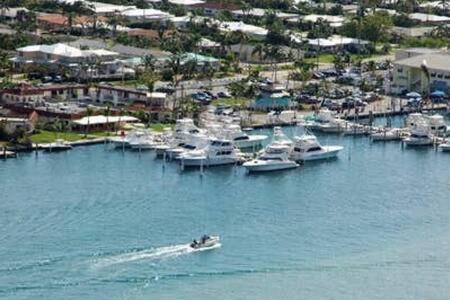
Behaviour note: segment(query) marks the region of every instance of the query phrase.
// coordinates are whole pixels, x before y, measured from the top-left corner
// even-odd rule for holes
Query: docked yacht
[[[446,136],[447,132],[447,125],[445,121],[443,116],[438,114],[434,114],[436,115],[428,116],[428,121],[430,128],[431,132],[433,135],[442,136]]]
[[[282,170],[295,168],[299,166],[297,163],[289,159],[289,155],[291,146],[277,142],[272,142],[274,143],[269,144],[258,158],[244,163],[243,166],[250,172],[261,172]]]
[[[426,124],[430,130],[431,134],[438,136],[445,136],[447,132],[447,125],[443,116],[437,114],[429,116],[418,113],[413,113],[408,115],[405,122],[406,127],[411,129],[418,125],[422,126],[422,125]]]
[[[257,148],[262,146],[262,142],[267,139],[267,135],[250,135],[242,131],[241,126],[234,124],[230,124],[224,129],[224,133],[226,137],[230,139],[236,147],[243,149],[253,148]]]
[[[411,135],[403,139],[403,142],[408,146],[425,146],[432,145],[433,143],[433,136],[430,131],[427,125],[425,124],[416,124],[411,130]]]
[[[325,159],[334,158],[344,148],[341,146],[322,146],[314,135],[306,133],[301,136],[294,137],[294,146],[290,153],[289,158],[295,161],[305,161]]]
[[[134,150],[150,150],[155,149],[153,148],[159,144],[156,142],[151,134],[144,132],[140,131],[142,132],[138,132],[132,137],[128,140],[128,145]]]
[[[447,141],[443,143],[438,146],[439,149],[444,152],[450,152],[450,141]]]
[[[61,139],[57,139],[55,142],[43,145],[41,147],[44,151],[49,152],[57,152],[64,151],[72,149],[72,148],[71,144]]]
[[[238,150],[235,148],[230,140],[226,140],[213,138],[209,140],[207,147],[203,148],[204,149],[186,151],[180,154],[178,158],[183,166],[215,166],[222,165],[235,164],[239,159]]]

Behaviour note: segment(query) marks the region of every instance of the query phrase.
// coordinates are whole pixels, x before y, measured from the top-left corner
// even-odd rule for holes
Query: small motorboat
[[[199,241],[198,241],[194,239],[192,243],[190,245],[191,248],[196,249],[201,249],[212,248],[218,245],[220,245],[220,240],[219,236],[213,236],[203,235],[200,239]]]
[[[441,151],[446,152],[450,152],[450,141],[446,141],[448,142],[445,142],[439,145],[438,147]]]

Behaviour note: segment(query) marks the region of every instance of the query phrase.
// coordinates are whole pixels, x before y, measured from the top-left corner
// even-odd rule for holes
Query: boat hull
[[[276,163],[269,163],[265,164],[249,162],[243,164],[244,167],[250,172],[261,172],[278,171],[296,168],[300,165],[292,161],[288,161],[290,162]]]
[[[320,151],[313,152],[309,153],[305,152],[307,153],[292,152],[291,156],[291,160],[292,159],[296,161],[307,161],[320,160],[327,159],[336,158],[338,154],[342,149],[343,151],[343,147],[339,146],[322,146],[322,150]]]
[[[229,165],[235,164],[237,162],[237,158],[222,158],[218,159],[208,158],[180,158],[180,163],[185,166],[188,167],[199,167],[203,165],[203,166],[208,167],[212,166]]]
[[[262,146],[262,142],[267,139],[267,136],[262,136],[264,135],[259,136],[253,135],[248,137],[250,138],[247,140],[237,140],[233,141],[233,143],[237,148],[244,149],[253,148],[257,148]]]

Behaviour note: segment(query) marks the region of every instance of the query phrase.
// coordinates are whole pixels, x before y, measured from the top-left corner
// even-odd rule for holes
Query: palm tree
[[[109,119],[110,114],[111,116],[111,107],[108,103],[106,107],[104,114],[105,113],[106,118],[107,134],[108,135],[110,134]]]
[[[90,124],[90,118],[93,114],[93,110],[92,108],[88,106],[86,109],[85,115],[87,118],[87,124],[85,134],[85,136],[83,137],[87,138],[88,132],[89,134]]]
[[[115,14],[108,18],[107,23],[109,25],[112,27],[112,36],[115,37],[117,33],[117,27],[126,24],[126,20],[123,16]]]
[[[4,19],[4,16],[7,10],[9,10],[9,4],[7,0],[0,0],[0,18],[3,19]]]

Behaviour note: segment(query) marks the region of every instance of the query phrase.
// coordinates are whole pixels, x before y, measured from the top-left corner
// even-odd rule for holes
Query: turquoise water
[[[370,143],[369,139],[334,136],[318,136],[323,143],[344,145],[345,149],[337,160],[306,164],[299,169],[278,173],[248,175],[243,168],[230,167],[207,169],[202,177],[198,170],[180,171],[177,165],[156,160],[151,152],[143,153],[108,150],[102,145],[77,148],[68,153],[24,154],[18,158],[0,162],[0,299],[340,299],[448,299],[450,280],[450,155],[431,149],[402,149],[399,143]],[[186,243],[205,232],[220,235],[223,241],[221,248],[206,252],[193,253],[187,250]]]

